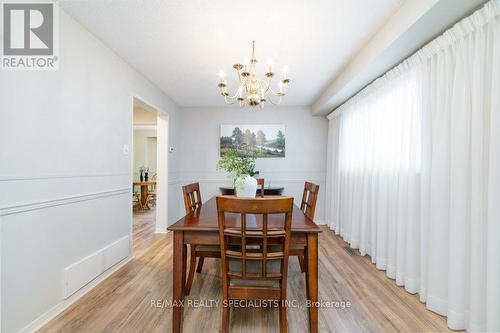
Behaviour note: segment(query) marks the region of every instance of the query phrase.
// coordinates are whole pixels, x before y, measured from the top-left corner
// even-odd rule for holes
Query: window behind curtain
[[[345,109],[341,116],[340,137],[340,154],[339,159],[341,172],[372,171],[420,170],[421,160],[421,95],[419,89],[417,71],[413,71],[400,77],[381,89],[368,93],[366,97],[360,99]]]

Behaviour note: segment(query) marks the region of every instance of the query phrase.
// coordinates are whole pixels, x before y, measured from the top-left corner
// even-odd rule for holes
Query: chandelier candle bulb
[[[283,69],[283,74],[284,80],[287,80],[288,78],[288,70],[287,66],[284,66]]]

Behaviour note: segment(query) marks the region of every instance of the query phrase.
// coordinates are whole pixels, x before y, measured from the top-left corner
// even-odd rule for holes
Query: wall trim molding
[[[0,207],[0,216],[3,216],[15,214],[57,206],[66,205],[84,201],[93,200],[100,198],[115,196],[131,192],[131,187],[122,187],[124,188],[113,189],[102,191],[80,194],[72,195],[45,200],[13,204],[2,207]]]
[[[323,178],[321,179],[315,177],[311,178],[306,178],[308,179],[300,178],[291,178],[283,179],[271,178],[271,184],[288,183],[304,183],[306,180],[319,183],[325,183],[327,179]],[[195,180],[200,183],[218,183],[222,186],[231,182],[231,180],[227,178],[185,178],[175,182],[191,182]]]
[[[133,260],[134,256],[132,255],[125,258],[120,262],[117,263],[113,266],[90,282],[85,286],[75,293],[66,299],[62,299],[62,301],[40,316],[19,331],[18,333],[28,333],[35,332],[41,328],[46,324],[73,304],[85,295],[92,290],[98,285],[127,264]]]
[[[81,173],[83,174],[75,173],[65,173],[55,174],[21,175],[0,175],[0,182],[13,181],[19,181],[40,180],[53,179],[76,178],[81,178],[104,177],[111,177],[128,176],[132,177],[132,173],[128,172],[124,172],[122,173]]]

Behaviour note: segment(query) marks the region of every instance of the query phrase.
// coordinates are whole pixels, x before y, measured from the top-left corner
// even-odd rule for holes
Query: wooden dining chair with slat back
[[[305,181],[304,189],[300,207],[301,210],[309,219],[314,220],[315,211],[319,189],[319,185]],[[305,254],[305,247],[301,245],[293,245],[290,251],[290,256],[297,256],[299,261],[300,267],[302,272],[305,272],[307,268],[306,267],[304,258]]]
[[[223,301],[222,314],[222,332],[228,332],[230,320],[230,300],[275,300],[279,309],[280,331],[287,332],[286,306],[287,273],[290,241],[293,204],[293,197],[255,198],[256,199],[217,196],[217,203],[222,274]],[[235,243],[240,245],[235,248]]]
[[[191,244],[190,249],[190,266],[185,289],[186,295],[189,295],[191,287],[193,282],[195,270],[199,273],[201,273],[204,261],[204,258],[208,257],[213,258],[220,258],[220,247],[217,245],[199,245]],[[199,183],[194,183],[182,186],[186,215],[194,212],[202,206],[201,192],[200,190]],[[195,264],[198,257],[198,265]]]
[[[258,178],[256,179],[257,181],[257,185],[260,186],[260,196],[263,197],[265,196],[265,186],[264,188],[265,179],[263,178]]]
[[[201,194],[199,186],[199,183],[194,183],[182,186],[184,201],[186,214],[187,214],[194,211],[202,205]]]

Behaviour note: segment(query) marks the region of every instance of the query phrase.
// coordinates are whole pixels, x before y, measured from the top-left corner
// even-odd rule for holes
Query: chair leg
[[[229,305],[226,304],[225,307],[223,304],[222,309],[222,315],[221,332],[223,333],[227,333],[229,332],[230,316],[230,309]]]
[[[298,256],[298,259],[301,271],[302,272],[304,273],[306,271],[305,262],[304,256]]]
[[[280,300],[279,309],[279,314],[280,328],[280,332],[282,333],[286,333],[287,331],[287,320],[286,307],[284,303],[284,300]]]
[[[204,257],[200,257],[198,261],[198,263],[196,271],[197,273],[201,273],[204,261]]]
[[[195,269],[196,263],[196,254],[194,248],[194,246],[191,246],[190,251],[190,261],[189,274],[186,282],[185,291],[185,295],[189,295],[191,287],[193,282]]]

